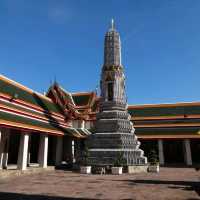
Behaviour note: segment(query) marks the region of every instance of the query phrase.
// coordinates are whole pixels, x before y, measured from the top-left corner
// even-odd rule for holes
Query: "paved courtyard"
[[[132,175],[125,174],[120,176],[108,175],[80,175],[79,173],[75,173],[64,171],[46,171],[42,173],[25,175],[4,179],[0,179],[0,200],[41,200],[45,199],[52,200],[66,200],[70,199],[74,200],[79,199],[121,199],[125,200],[132,199],[140,200],[144,199],[153,200],[158,200],[167,199],[172,200],[176,199],[185,200],[195,200],[200,199],[200,186],[199,182],[200,178],[200,171],[196,172],[194,169],[182,168],[161,168],[161,172],[159,174],[147,173]]]

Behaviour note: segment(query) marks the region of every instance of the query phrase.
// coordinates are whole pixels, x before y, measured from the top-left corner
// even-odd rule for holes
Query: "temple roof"
[[[200,115],[200,102],[190,102],[186,103],[182,103],[166,104],[161,104],[143,105],[137,105],[139,106],[129,105],[128,107],[128,111],[132,117],[133,116],[134,118],[141,117],[166,117],[181,116],[186,117],[189,115]]]
[[[62,135],[66,134],[72,137],[84,137],[90,133],[86,129],[74,129],[71,125],[66,119],[62,109],[59,105],[54,102],[48,97],[32,90],[24,86],[1,75],[0,76],[0,125],[3,126],[9,126],[9,127],[33,131],[39,131],[58,135]],[[62,89],[65,93],[64,94],[64,98],[68,99],[73,105],[73,100],[70,93],[69,94]]]
[[[14,81],[9,79],[4,76],[0,75],[0,126],[7,126],[35,131],[39,131],[60,135],[66,134],[75,137],[85,137],[90,133],[86,130],[80,129],[74,129],[71,125],[69,119],[78,119],[83,117],[86,120],[95,121],[99,106],[99,97],[93,92],[85,92],[71,93],[62,88],[59,84],[52,85],[46,94],[48,97],[32,90]],[[191,137],[195,138],[196,137],[200,138],[200,102],[189,102],[185,103],[165,104],[139,105],[128,105],[128,111],[131,115],[131,120],[133,121],[137,136],[144,138],[158,138],[163,137],[170,138]],[[53,97],[51,92],[56,92]],[[69,118],[66,120],[66,113]],[[61,101],[61,105],[57,102]]]
[[[200,134],[200,128],[198,127],[174,127],[168,128],[164,127],[166,128],[136,128],[135,132],[138,137],[144,139],[160,139],[158,138],[167,139],[176,139],[193,138],[200,138],[199,132]]]
[[[128,111],[131,115],[131,119],[133,122],[136,130],[136,134],[141,138],[146,139],[171,138],[200,138],[200,102],[191,102],[187,103],[163,104],[141,105],[132,106],[131,104],[128,108]]]
[[[21,101],[27,103],[31,106],[31,105],[35,107],[39,107],[39,108],[47,111],[50,112],[60,113],[61,110],[60,109],[57,105],[53,103],[51,99],[47,97],[46,96],[32,90],[12,80],[7,78],[4,76],[0,75],[0,93],[6,95],[11,98],[17,97],[16,99],[17,101]]]
[[[91,93],[89,92],[84,92],[80,93],[74,93],[73,92],[72,97],[76,106],[84,106],[88,105],[91,97]]]

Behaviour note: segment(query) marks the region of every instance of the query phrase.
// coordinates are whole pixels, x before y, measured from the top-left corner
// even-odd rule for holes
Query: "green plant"
[[[121,152],[119,152],[113,164],[115,167],[120,167],[126,165],[126,161],[124,157],[123,158],[123,153]]]
[[[155,150],[151,150],[148,157],[149,163],[152,165],[158,165],[159,163],[158,156]]]
[[[89,129],[89,130],[91,133],[95,133],[95,127],[94,126]]]
[[[88,163],[89,151],[87,147],[86,146],[83,152],[82,160],[82,164],[83,166],[87,166]]]

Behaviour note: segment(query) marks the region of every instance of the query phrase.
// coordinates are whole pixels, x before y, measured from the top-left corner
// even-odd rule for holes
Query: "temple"
[[[148,159],[148,152],[153,149],[157,151],[161,165],[175,165],[188,166],[200,164],[200,157],[198,156],[200,149],[200,102],[188,102],[169,104],[129,105],[126,101],[125,86],[125,78],[121,58],[121,44],[119,34],[112,23],[110,30],[106,33],[104,47],[104,62],[100,79],[101,91],[100,97],[93,91],[71,93],[65,90],[57,81],[50,85],[45,94],[41,94],[23,85],[12,80],[5,76],[0,75],[0,169],[13,169],[26,170],[27,168],[34,167],[46,168],[48,166],[59,166],[65,164],[79,164],[80,158],[89,138],[89,144],[90,156],[93,163],[100,163],[109,164],[116,159],[116,151],[122,151],[127,165],[146,163],[146,156]]]
[[[143,151],[139,149],[140,143],[137,139],[137,137],[134,133],[133,123],[130,120],[130,115],[127,110],[127,106],[125,88],[125,80],[124,69],[121,63],[121,45],[120,38],[119,34],[114,27],[113,20],[110,30],[106,33],[105,37],[104,50],[104,63],[102,69],[101,78],[100,82],[101,94],[99,102],[99,111],[96,116],[95,133],[91,135],[88,139],[89,151],[89,163],[92,165],[113,165],[120,155],[123,157],[124,165],[143,165],[147,164],[147,159],[143,155]]]

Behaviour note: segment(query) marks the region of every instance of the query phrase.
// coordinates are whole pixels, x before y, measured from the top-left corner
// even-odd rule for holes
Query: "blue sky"
[[[51,82],[55,79],[67,90],[71,92],[82,91],[91,91],[95,89],[99,82],[101,68],[103,63],[103,50],[104,34],[108,30],[111,17],[115,19],[117,30],[120,32],[122,44],[122,62],[125,68],[126,78],[126,86],[129,105],[130,104],[172,103],[176,102],[199,101],[200,97],[199,87],[200,67],[200,0],[170,0],[166,1],[154,0],[70,0],[0,0],[0,73],[25,85],[39,92],[43,92],[47,90]]]

